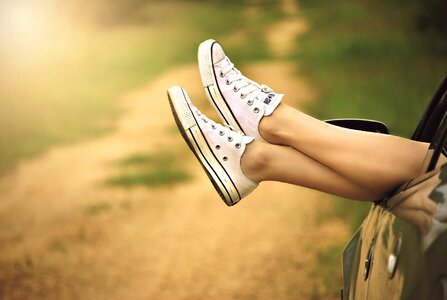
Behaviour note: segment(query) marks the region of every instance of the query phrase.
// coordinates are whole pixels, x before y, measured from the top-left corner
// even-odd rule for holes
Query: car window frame
[[[434,133],[433,138],[430,143],[429,152],[431,149],[431,157],[427,157],[428,164],[425,172],[429,172],[433,170],[437,167],[441,153],[442,153],[447,157],[445,150],[445,143],[447,139],[447,90],[445,90],[439,101],[438,105],[444,109],[444,113],[441,120],[437,130]]]
[[[411,139],[417,141],[428,143],[430,143],[427,152],[423,161],[423,166],[421,175],[431,171],[436,168],[441,154],[443,150],[442,146],[447,137],[447,73],[437,89],[413,134]]]
[[[435,136],[435,132],[439,129],[439,126],[442,122],[445,116],[446,110],[446,105],[441,101],[445,95],[447,91],[447,73],[438,87],[422,117],[415,130],[411,138],[412,140],[424,142],[431,142]]]

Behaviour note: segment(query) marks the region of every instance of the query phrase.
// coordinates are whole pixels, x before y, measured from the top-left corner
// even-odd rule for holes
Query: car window
[[[443,165],[447,163],[447,135],[445,135],[443,139],[442,143],[441,143],[431,150],[432,155],[431,160],[432,162],[427,169],[428,172]]]
[[[441,165],[447,162],[447,75],[435,94],[424,116],[414,134],[412,139],[425,142],[431,142],[423,164],[423,169],[425,172],[429,172]]]
[[[429,147],[429,151],[427,153],[424,163],[426,163],[426,169],[425,167],[426,172],[430,172],[436,168],[441,166],[447,162],[447,117],[445,117],[441,125],[435,135]]]
[[[446,98],[447,86],[447,74],[436,91],[424,113],[412,137],[413,140],[421,141],[426,142],[431,142],[434,136],[434,135],[442,121],[446,112],[447,104]]]

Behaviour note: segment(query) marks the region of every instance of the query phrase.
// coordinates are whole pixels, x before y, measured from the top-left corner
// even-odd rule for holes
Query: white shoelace
[[[256,99],[263,100],[258,98],[261,94],[266,93],[271,93],[274,91],[266,85],[261,84],[261,85],[253,81],[242,75],[242,73],[236,68],[235,68],[233,63],[229,62],[229,65],[224,68],[221,72],[221,77],[227,77],[226,82],[229,86],[230,85],[236,82],[240,82],[240,85],[235,84],[233,88],[233,92],[240,92],[240,98],[245,99],[249,95],[253,96],[247,101],[252,102]]]
[[[204,115],[197,109],[196,110],[196,114],[202,119],[204,123],[208,123],[211,125],[211,129],[216,130],[220,133],[218,134],[223,137],[223,136],[227,135],[227,142],[231,142],[235,141],[235,138],[238,138],[235,145],[236,148],[240,148],[241,146],[242,139],[245,134],[239,130],[230,125],[223,125],[215,122]],[[236,133],[236,137],[232,137],[234,136],[230,134],[230,132],[234,132]]]

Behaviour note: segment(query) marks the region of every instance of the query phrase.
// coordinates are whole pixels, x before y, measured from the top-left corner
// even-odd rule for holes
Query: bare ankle
[[[278,125],[274,117],[272,116],[262,117],[260,124],[259,122],[259,130],[260,134],[267,142],[275,144],[279,143],[280,139],[278,127]]]
[[[259,124],[259,131],[261,136],[268,142],[274,144],[282,144],[283,136],[282,138],[283,131],[281,130],[283,126],[282,125],[281,119],[284,114],[286,107],[283,103],[275,110],[272,115],[263,117]]]
[[[268,153],[265,148],[268,144],[261,142],[255,141],[247,145],[244,153],[241,158],[241,167],[244,174],[252,180],[258,183],[266,179],[264,175],[268,167],[269,162],[269,158]]]

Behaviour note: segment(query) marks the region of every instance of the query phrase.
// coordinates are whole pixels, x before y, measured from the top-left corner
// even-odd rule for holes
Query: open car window
[[[412,138],[414,140],[431,143],[430,145],[423,163],[423,171],[429,172],[444,164],[447,160],[447,76],[446,76],[438,89],[429,105]]]
[[[431,142],[443,119],[446,112],[447,106],[446,96],[447,90],[447,74],[436,91],[424,113],[412,137],[413,140],[425,142]]]
[[[424,161],[424,165],[426,172],[430,172],[435,169],[447,163],[447,116],[445,116],[433,139],[429,146],[429,150],[426,157]],[[445,98],[447,99],[447,94]]]

